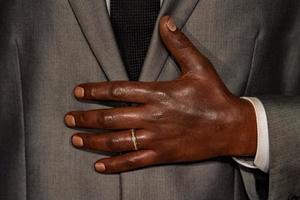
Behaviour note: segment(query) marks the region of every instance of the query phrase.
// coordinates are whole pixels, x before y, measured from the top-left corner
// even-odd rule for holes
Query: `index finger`
[[[75,87],[74,92],[75,97],[82,100],[105,100],[122,101],[140,103],[145,103],[152,99],[152,95],[155,91],[155,87],[157,83],[153,82],[141,82],[119,81],[113,82],[107,82],[91,83],[87,83],[81,84]]]

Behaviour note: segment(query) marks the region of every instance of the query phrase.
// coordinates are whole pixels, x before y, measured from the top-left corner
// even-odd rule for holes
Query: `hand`
[[[103,159],[96,162],[95,167],[98,172],[105,173],[117,173],[152,165],[192,161],[199,161],[221,156],[248,156],[255,155],[256,149],[256,122],[254,109],[250,103],[231,94],[219,77],[209,60],[199,52],[196,48],[176,26],[170,17],[166,16],[160,20],[160,34],[164,43],[182,70],[181,76],[177,80],[161,82],[130,82],[124,81],[80,84],[74,90],[75,95],[78,100],[88,100],[95,101],[106,100],[132,102],[137,106],[70,112],[65,116],[65,122],[67,126],[72,128],[107,129],[112,131],[104,134],[86,133],[77,133],[72,136],[72,142],[75,147],[88,150],[97,150],[111,152],[122,152],[123,154]],[[135,129],[137,141],[138,151],[134,150],[130,129]]]

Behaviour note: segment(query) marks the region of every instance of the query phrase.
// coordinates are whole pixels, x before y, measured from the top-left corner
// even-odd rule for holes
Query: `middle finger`
[[[81,128],[104,129],[119,129],[144,128],[145,124],[147,120],[147,113],[144,106],[138,106],[134,107],[124,107],[120,108],[102,109],[83,111],[73,111],[66,114],[64,120],[66,125],[71,128]]]

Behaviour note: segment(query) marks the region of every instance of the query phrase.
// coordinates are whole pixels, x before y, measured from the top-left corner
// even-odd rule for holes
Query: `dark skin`
[[[249,102],[234,95],[228,90],[218,75],[210,61],[202,54],[196,48],[189,40],[176,26],[170,17],[165,16],[160,19],[160,34],[163,42],[182,70],[181,75],[176,80],[160,82],[136,82],[124,81],[93,83],[86,83],[76,86],[74,90],[75,97],[81,101],[101,101],[105,100],[130,102],[135,103],[136,106],[84,111],[71,111],[65,117],[65,124],[71,128],[104,129],[112,130],[105,134],[85,133],[75,133],[72,137],[72,144],[77,148],[84,150],[95,150],[111,152],[119,152],[123,154],[98,160],[95,164],[96,171],[103,173],[118,173],[154,165],[205,160],[222,156],[254,156],[256,152],[256,143],[257,137],[255,112],[253,107]],[[138,151],[134,150],[130,129],[135,129]]]

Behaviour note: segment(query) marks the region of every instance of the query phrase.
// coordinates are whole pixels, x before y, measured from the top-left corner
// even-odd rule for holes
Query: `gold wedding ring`
[[[137,139],[135,133],[135,129],[131,129],[131,139],[133,143],[135,151],[139,150],[138,149],[137,143]]]

